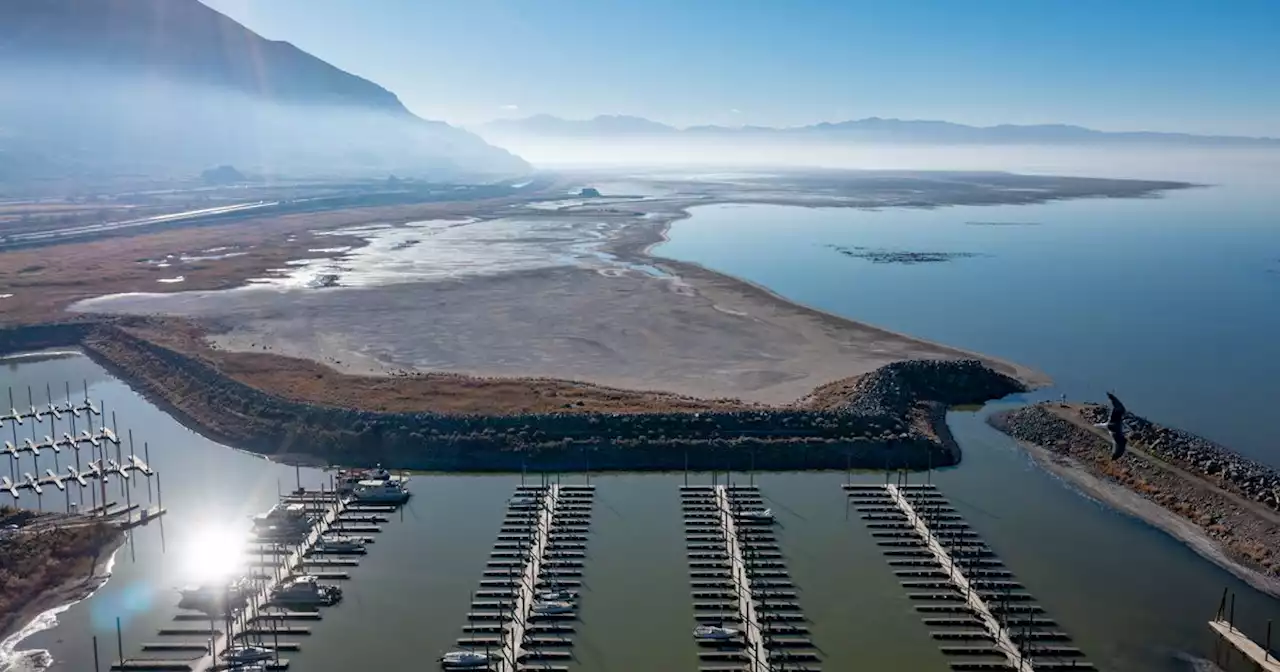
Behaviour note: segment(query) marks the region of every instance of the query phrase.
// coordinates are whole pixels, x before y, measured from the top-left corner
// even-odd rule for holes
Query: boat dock
[[[680,488],[696,625],[732,630],[718,637],[698,638],[700,667],[703,672],[770,672],[774,670],[817,670],[820,657],[809,636],[808,624],[800,609],[795,588],[772,530],[773,518],[761,515],[766,509],[756,486],[712,485],[686,485]]]
[[[43,497],[51,487],[62,493],[66,512],[102,516],[127,529],[146,523],[165,514],[162,503],[154,503],[160,495],[160,476],[149,465],[149,446],[144,443],[145,460],[135,452],[131,431],[128,435],[128,454],[123,453],[125,444],[116,428],[115,413],[110,414],[111,427],[107,427],[101,404],[90,401],[86,383],[84,401],[70,401],[70,386],[66,386],[67,401],[54,403],[46,385],[47,403],[37,408],[28,387],[28,411],[14,409],[13,392],[9,390],[10,411],[0,416],[0,429],[7,427],[10,431],[0,450],[9,463],[8,476],[0,476],[0,493],[8,493],[15,501],[30,493],[35,495],[37,510],[45,510]],[[133,491],[141,478],[146,480],[147,507],[133,503]],[[117,508],[116,502],[108,502],[109,491],[124,500],[124,508]],[[76,420],[83,417],[87,427],[81,430]],[[104,417],[104,421],[95,427],[95,417]],[[72,453],[63,465],[63,451]],[[28,437],[19,438],[19,426]],[[72,491],[79,494],[73,503]],[[107,486],[113,478],[117,485]]]
[[[594,485],[519,485],[509,502],[497,540],[484,570],[480,588],[473,596],[463,636],[456,641],[458,650],[482,654],[490,661],[465,668],[506,672],[529,670],[564,671],[572,657],[574,623],[579,617],[579,593],[594,502]]]
[[[1219,645],[1215,650],[1215,662],[1225,669],[1236,669],[1243,666],[1263,672],[1280,672],[1280,654],[1273,649],[1272,644],[1273,621],[1267,620],[1265,626],[1265,636],[1262,643],[1257,643],[1235,626],[1235,595],[1225,588],[1217,612],[1208,625],[1217,637]]]
[[[348,572],[314,570],[320,568],[357,566],[371,538],[352,537],[342,529],[347,521],[359,521],[361,530],[380,531],[370,520],[398,507],[381,504],[364,504],[332,491],[299,490],[281,497],[280,506],[300,507],[300,519],[307,522],[284,530],[255,530],[245,551],[246,568],[244,589],[232,598],[229,587],[223,596],[213,595],[214,604],[180,602],[172,626],[158,629],[156,641],[141,644],[139,656],[123,657],[123,642],[119,643],[121,658],[112,663],[110,670],[141,672],[209,672],[232,669],[222,654],[232,647],[253,645],[270,651],[275,656],[264,662],[267,669],[280,670],[289,668],[289,660],[280,654],[302,650],[297,638],[311,636],[312,624],[324,618],[318,608],[338,603],[341,591],[330,582],[350,579]],[[307,586],[315,585],[314,592],[285,599],[278,590],[300,582]],[[352,547],[326,547],[339,532]]]
[[[954,670],[967,671],[998,669],[1034,670],[1095,669],[1049,617],[933,485],[932,484],[887,484],[882,485],[844,484],[848,498],[883,551],[927,626]]]

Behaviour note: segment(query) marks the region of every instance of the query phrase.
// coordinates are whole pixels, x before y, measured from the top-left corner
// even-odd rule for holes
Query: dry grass
[[[0,543],[0,633],[8,633],[18,619],[31,616],[27,608],[61,586],[80,577],[89,578],[104,549],[114,542],[119,533],[104,524],[92,524],[65,526],[20,531],[12,538]],[[8,519],[10,515],[0,513],[0,517]]]
[[[496,202],[432,203],[407,206],[356,208],[329,212],[260,217],[220,225],[180,228],[0,253],[0,294],[15,295],[0,300],[0,324],[31,324],[66,319],[65,309],[76,301],[108,294],[132,292],[166,292],[225,289],[241,285],[246,279],[263,276],[270,269],[283,267],[285,261],[305,256],[310,248],[361,244],[358,239],[329,236],[318,238],[311,232],[375,222],[395,222],[464,215],[500,205]],[[243,255],[225,259],[178,264],[163,269],[143,261],[183,253],[192,254],[215,247],[235,246]],[[185,282],[168,284],[156,281],[182,274]]]

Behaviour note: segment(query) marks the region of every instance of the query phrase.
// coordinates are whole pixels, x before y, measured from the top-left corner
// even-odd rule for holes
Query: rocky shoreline
[[[745,406],[737,410],[616,413],[563,412],[490,415],[368,411],[319,405],[284,398],[241,383],[195,353],[180,352],[137,335],[121,320],[0,330],[0,351],[76,344],[115,375],[201,433],[234,446],[267,455],[333,464],[447,471],[590,470],[766,469],[923,468],[957,464],[961,453],[944,426],[946,406],[981,403],[1027,389],[1023,384],[974,360],[908,360],[890,364],[858,378],[826,385],[796,404],[780,407]]]
[[[1124,419],[1130,438],[1130,451],[1118,461],[1111,461],[1109,440],[1089,426],[1104,419],[1109,411],[1103,406],[1043,403],[990,415],[988,423],[1033,449],[1033,453],[1055,471],[1095,495],[1179,538],[1200,553],[1266,593],[1280,596],[1280,472],[1238,455],[1224,447],[1184,431],[1164,427],[1131,413]]]

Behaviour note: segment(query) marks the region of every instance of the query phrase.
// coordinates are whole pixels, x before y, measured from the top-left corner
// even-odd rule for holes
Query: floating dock
[[[1095,669],[1050,618],[977,535],[932,484],[898,485],[844,484],[849,499],[884,552],[917,611],[921,613],[942,653],[950,658],[950,667],[956,671],[1010,669],[1022,670]]]
[[[488,667],[467,667],[498,672],[517,672],[527,670],[566,670],[565,662],[571,660],[575,622],[579,617],[579,594],[594,501],[594,486],[549,484],[536,486],[519,485],[509,503],[502,526],[480,583],[481,589],[474,593],[467,623],[456,643],[458,649],[485,654],[489,659]]]
[[[330,549],[320,554],[318,545],[329,534],[337,531],[339,522],[359,505],[348,497],[338,495],[331,491],[299,491],[282,498],[282,504],[302,504],[307,523],[298,526],[292,534],[269,537],[255,536],[246,551],[251,593],[234,600],[229,607],[213,605],[212,609],[226,613],[211,613],[188,609],[174,615],[175,625],[159,629],[157,635],[167,640],[141,644],[141,655],[116,661],[110,669],[137,672],[208,672],[230,669],[220,655],[231,647],[251,644],[274,650],[278,658],[266,662],[266,669],[278,670],[287,669],[290,662],[278,654],[300,650],[302,645],[294,640],[311,636],[313,622],[321,620],[322,614],[316,607],[334,604],[340,597],[335,588],[320,584],[325,592],[308,601],[291,600],[288,604],[277,604],[272,600],[277,588],[286,581],[301,576],[313,577],[318,581],[350,578],[347,572],[311,571],[312,567],[356,566],[363,550],[355,546],[345,553]]]
[[[762,515],[766,508],[756,486],[710,485],[686,485],[680,488],[695,621],[696,625],[728,628],[738,632],[736,637],[722,639],[698,638],[701,672],[770,672],[774,670],[816,670],[820,657],[809,636],[809,630],[772,529],[773,517]]]

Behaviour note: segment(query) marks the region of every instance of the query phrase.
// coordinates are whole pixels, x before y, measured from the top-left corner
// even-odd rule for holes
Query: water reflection
[[[221,520],[197,520],[192,522],[193,530],[178,553],[177,563],[188,583],[204,585],[225,583],[244,573],[248,536],[245,526]]]
[[[1214,658],[1213,641],[1205,624],[1224,585],[1238,592],[1237,612],[1258,619],[1280,612],[1280,603],[1254,592],[1168,536],[1086,498],[1034,466],[1018,447],[983,423],[981,414],[956,412],[950,415],[951,427],[966,451],[964,466],[933,474],[932,480],[1100,669],[1153,672],[1188,669],[1189,662]],[[22,665],[44,664],[41,649],[51,652],[52,670],[93,670],[92,636],[98,636],[102,661],[114,660],[118,617],[126,654],[155,639],[158,628],[174,626],[182,586],[219,580],[235,571],[254,515],[266,511],[299,482],[314,489],[330,483],[325,472],[281,466],[219,445],[187,430],[84,359],[40,362],[22,366],[20,376],[33,381],[91,378],[90,394],[118,410],[120,424],[151,443],[151,462],[164,476],[165,523],[136,530],[115,564],[112,579],[97,595],[58,614],[56,628],[35,633],[20,645]],[[336,672],[368,665],[370,649],[391,669],[421,669],[462,636],[471,600],[519,475],[421,474],[413,478],[414,500],[389,522],[343,584],[344,602],[324,612],[299,652],[288,655],[297,670]],[[758,473],[753,479],[779,516],[778,537],[826,669],[946,670],[947,664],[863,523],[847,513],[840,485],[847,479],[881,481],[882,474]],[[597,504],[590,540],[574,670],[693,669],[698,663],[689,633],[694,625],[678,497],[683,474],[596,474]],[[135,502],[146,498],[145,483],[133,484]],[[711,482],[709,474],[690,474],[693,482]],[[749,482],[750,475],[734,474],[734,481]]]

